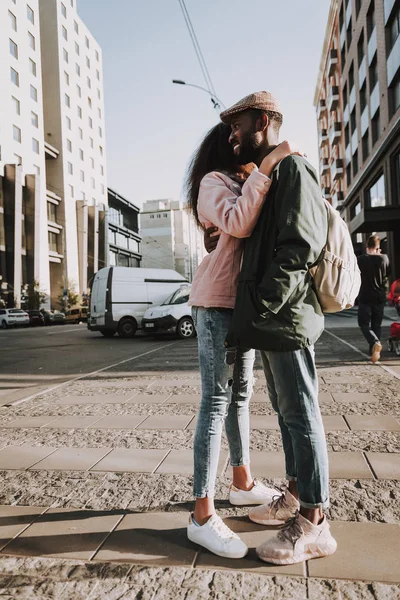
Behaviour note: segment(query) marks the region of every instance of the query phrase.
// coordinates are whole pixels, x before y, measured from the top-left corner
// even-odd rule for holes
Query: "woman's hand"
[[[265,175],[270,177],[274,168],[285,158],[290,155],[306,156],[297,146],[297,145],[286,140],[281,143],[271,152],[264,158],[260,166],[259,171]]]

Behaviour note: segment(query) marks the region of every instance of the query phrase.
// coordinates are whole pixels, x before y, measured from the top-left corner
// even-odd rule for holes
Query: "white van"
[[[117,331],[120,337],[133,337],[140,325],[145,312],[151,305],[159,305],[167,295],[171,294],[188,281],[175,270],[163,269],[117,267],[108,267],[100,270],[96,273],[92,281],[90,300],[90,315],[88,321],[88,329],[92,331],[99,331],[106,337],[112,337]]]

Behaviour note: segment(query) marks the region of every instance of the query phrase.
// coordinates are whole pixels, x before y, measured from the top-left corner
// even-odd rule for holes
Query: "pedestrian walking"
[[[368,238],[366,248],[366,253],[357,258],[361,274],[361,286],[358,298],[358,324],[369,346],[369,353],[371,357],[371,362],[376,363],[380,358],[382,349],[381,338],[381,327],[383,318],[386,299],[388,278],[390,274],[390,265],[388,257],[381,253],[380,242],[379,236],[373,235]]]
[[[189,169],[187,179],[188,205],[199,226],[205,229],[212,226],[217,227],[220,235],[216,250],[204,258],[195,275],[190,296],[190,302],[198,336],[199,358],[202,387],[202,396],[194,442],[194,485],[195,507],[188,526],[188,538],[218,555],[231,558],[242,558],[248,551],[246,544],[226,526],[216,513],[214,503],[215,484],[219,460],[222,429],[225,424],[233,470],[233,483],[228,494],[232,505],[257,505],[271,500],[275,492],[251,476],[249,450],[249,401],[252,393],[254,350],[247,347],[227,354],[224,344],[232,317],[244,239],[250,235],[256,223],[271,184],[270,176],[275,166],[292,151],[287,142],[280,145],[257,166],[247,164],[237,166],[233,149],[229,143],[230,128],[221,122],[208,133],[195,154]]]
[[[329,505],[329,473],[326,441],[318,399],[318,382],[314,354],[314,345],[324,329],[324,317],[314,289],[309,269],[317,260],[327,240],[327,215],[316,172],[303,156],[287,156],[280,164],[252,234],[245,242],[235,306],[227,341],[230,346],[260,349],[270,399],[279,419],[285,457],[288,489],[262,506],[251,508],[249,514],[250,520],[265,525],[284,525],[280,532],[256,549],[260,560],[277,564],[289,564],[331,554],[337,549],[323,510]],[[248,96],[221,114],[221,120],[231,126],[230,142],[239,163],[254,161],[259,166],[279,142],[279,132],[283,117],[278,101],[269,92],[258,92]]]

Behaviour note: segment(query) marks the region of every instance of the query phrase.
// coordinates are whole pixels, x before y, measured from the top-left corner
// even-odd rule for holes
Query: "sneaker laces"
[[[296,511],[296,514],[289,520],[287,522],[277,534],[277,538],[283,541],[288,540],[292,544],[294,548],[297,541],[301,538],[304,533],[298,518],[300,512]]]
[[[280,493],[273,496],[270,505],[270,510],[275,510],[276,513],[278,510],[287,506],[286,500],[285,496],[286,488],[280,488],[276,486],[275,487],[279,492]]]
[[[213,520],[210,524],[211,529],[217,534],[219,538],[226,542],[227,542],[231,539],[237,538],[238,536],[225,524],[221,518]]]

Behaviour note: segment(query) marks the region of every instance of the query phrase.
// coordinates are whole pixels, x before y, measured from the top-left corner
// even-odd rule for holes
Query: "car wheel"
[[[395,343],[395,352],[397,356],[400,356],[400,340],[397,340]]]
[[[8,327],[7,322],[4,320],[3,319],[1,326],[2,329],[7,329]]]
[[[121,319],[118,325],[118,333],[120,337],[125,338],[129,338],[134,337],[137,330],[137,324],[134,318],[127,317],[122,319]]]
[[[100,331],[103,336],[109,338],[113,337],[114,336],[116,332],[112,330],[108,330],[104,329]]]
[[[387,348],[389,352],[393,352],[394,349],[393,342],[391,339],[388,339],[387,342]]]
[[[182,339],[187,338],[191,338],[195,336],[196,332],[193,321],[190,317],[183,317],[178,323],[176,332],[178,337]]]

